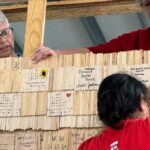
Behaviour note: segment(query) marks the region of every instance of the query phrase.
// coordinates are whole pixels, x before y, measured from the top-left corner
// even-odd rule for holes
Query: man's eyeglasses
[[[0,31],[0,37],[9,38],[11,35],[11,31],[13,31],[13,28],[9,27],[7,28],[6,28]]]

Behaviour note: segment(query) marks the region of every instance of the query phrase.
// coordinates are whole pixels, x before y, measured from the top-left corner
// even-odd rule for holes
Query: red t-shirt
[[[99,135],[91,138],[82,143],[79,147],[78,150],[150,150],[150,117],[146,118],[148,119],[131,119],[127,120],[124,122],[124,126],[123,128],[119,130],[114,130],[116,129],[109,128],[102,132],[103,133]]]
[[[123,51],[134,50],[142,49],[145,50],[150,50],[150,27],[148,28],[142,29],[128,33],[122,35],[117,38],[113,39],[107,43],[96,46],[91,47],[87,48],[94,53],[107,53]]]

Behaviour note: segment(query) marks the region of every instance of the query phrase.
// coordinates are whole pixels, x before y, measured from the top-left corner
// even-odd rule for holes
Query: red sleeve
[[[104,44],[96,45],[98,46],[88,47],[88,48],[91,52],[96,53],[109,53],[123,51],[133,50],[139,48],[137,47],[138,41],[138,37],[139,39],[138,35],[140,30],[136,30],[138,31],[135,31],[128,33],[122,35],[116,38],[111,40],[108,42]]]
[[[113,39],[107,43],[98,45],[97,46],[89,47],[88,48],[91,52],[96,53],[107,53],[116,52],[120,52],[118,51],[122,48],[121,47],[120,37],[119,37],[115,39]]]

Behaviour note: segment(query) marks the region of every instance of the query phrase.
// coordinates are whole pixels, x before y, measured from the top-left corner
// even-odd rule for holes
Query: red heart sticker
[[[66,93],[66,96],[69,97],[71,96],[71,93]]]

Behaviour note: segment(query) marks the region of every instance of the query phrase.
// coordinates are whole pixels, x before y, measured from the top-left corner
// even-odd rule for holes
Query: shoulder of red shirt
[[[94,136],[84,141],[81,144],[78,149],[79,150],[92,150],[94,144],[94,147],[100,147],[100,140],[104,138],[106,133],[106,135],[108,135],[107,133],[119,131],[121,130],[116,130],[109,127],[107,128],[100,134],[96,136]],[[134,119],[126,119],[124,122],[124,127],[122,128],[127,128],[133,124],[137,124],[138,127],[140,123],[141,124],[144,124],[144,126],[148,126],[149,128],[150,124],[150,116],[145,119],[138,118]]]
[[[124,45],[121,43],[127,43],[126,45],[132,41],[133,42],[133,41],[136,42],[136,39],[141,35],[147,34],[149,37],[150,27],[148,27],[146,28],[136,30],[120,35],[117,37],[111,40],[106,43],[97,45],[95,46],[87,47],[91,52],[96,53],[106,53],[117,52],[125,50],[126,50],[127,52],[128,48],[121,47]],[[135,43],[131,43],[133,44]]]

